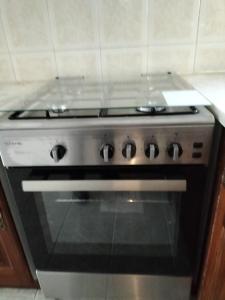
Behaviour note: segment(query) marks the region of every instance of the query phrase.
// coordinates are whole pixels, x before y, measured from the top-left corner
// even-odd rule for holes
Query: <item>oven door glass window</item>
[[[181,218],[182,192],[168,192],[134,191],[130,192],[122,191],[94,191],[48,192],[34,192],[33,195],[42,233],[46,257],[44,268],[52,270],[91,272],[130,273],[146,274],[150,273],[175,274],[184,274],[189,272],[189,264],[185,250],[185,244],[181,241],[182,235]]]

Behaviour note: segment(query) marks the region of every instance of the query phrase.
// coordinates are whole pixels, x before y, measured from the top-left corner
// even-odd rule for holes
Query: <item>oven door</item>
[[[54,291],[57,280],[64,278],[64,290],[75,291],[70,295],[64,294],[60,296],[91,297],[95,295],[97,299],[104,294],[109,298],[136,299],[135,283],[139,289],[138,296],[145,297],[151,286],[151,293],[155,294],[160,282],[165,282],[160,290],[165,296],[170,294],[173,286],[172,299],[180,299],[174,295],[182,293],[184,285],[190,293],[190,279],[193,273],[193,268],[200,215],[201,189],[204,185],[202,167],[155,167],[81,168],[59,168],[55,169],[33,168],[19,168],[9,169],[9,178],[14,186],[15,198],[30,249],[38,274],[39,279],[43,287],[48,283],[48,295],[60,298]],[[63,291],[62,285],[58,293]],[[54,287],[49,290],[49,286]]]

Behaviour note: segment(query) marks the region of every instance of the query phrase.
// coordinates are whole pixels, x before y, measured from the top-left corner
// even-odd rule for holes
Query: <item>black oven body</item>
[[[200,227],[202,215],[204,211],[204,193],[206,186],[206,178],[207,170],[206,166],[188,165],[164,166],[118,166],[96,167],[44,167],[24,168],[16,167],[7,169],[8,178],[14,194],[15,207],[18,211],[36,270],[47,271],[85,273],[116,274],[160,275],[167,276],[192,277],[196,275],[197,258],[200,236],[205,234]],[[187,185],[186,192],[166,191],[126,191],[90,192],[86,190],[63,192],[23,192],[22,181],[41,181],[46,182],[52,180],[59,182],[66,180],[96,180],[102,182],[106,180],[185,180]]]

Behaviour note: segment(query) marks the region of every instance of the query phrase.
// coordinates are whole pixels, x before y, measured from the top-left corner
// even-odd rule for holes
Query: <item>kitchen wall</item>
[[[138,78],[141,73],[154,72],[174,71],[184,74],[198,72],[225,71],[225,0],[0,0],[0,81],[24,81],[49,79],[58,76],[84,76],[88,80],[96,79],[111,80]]]

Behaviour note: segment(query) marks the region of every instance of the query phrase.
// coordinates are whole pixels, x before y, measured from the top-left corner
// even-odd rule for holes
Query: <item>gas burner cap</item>
[[[139,106],[141,107],[137,107],[136,109],[138,112],[147,113],[160,113],[166,110],[166,107],[160,106],[153,107],[149,106]]]
[[[53,107],[49,110],[53,113],[60,114],[65,112],[67,110],[65,106],[60,106],[62,107]]]

